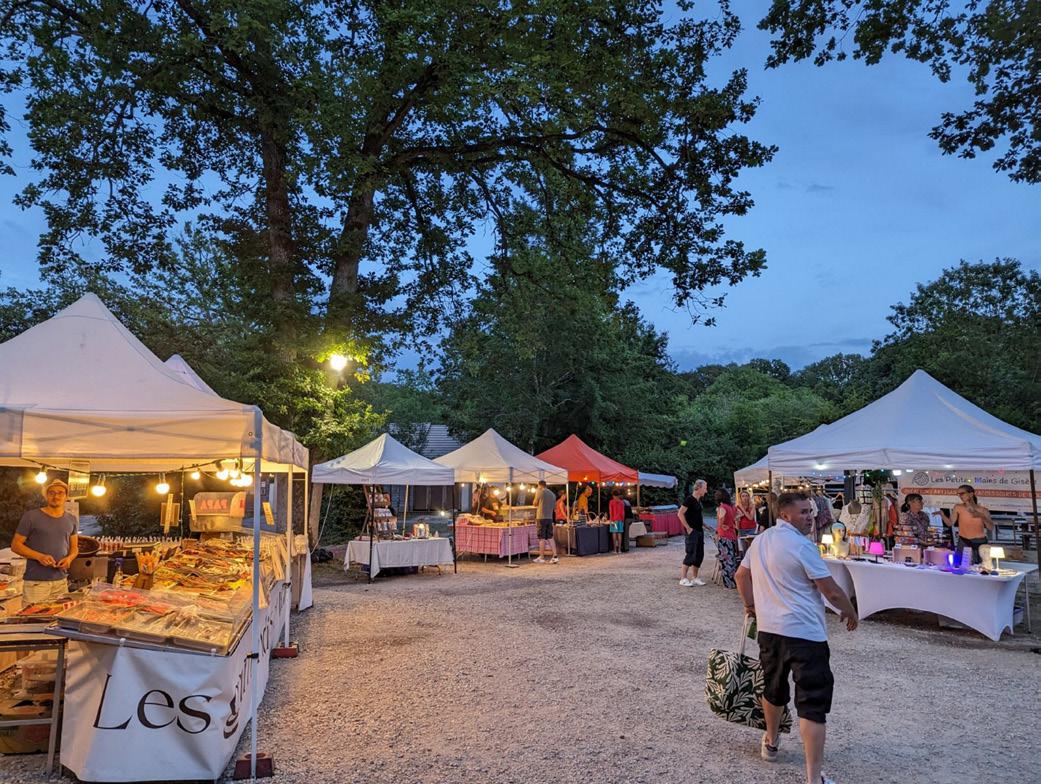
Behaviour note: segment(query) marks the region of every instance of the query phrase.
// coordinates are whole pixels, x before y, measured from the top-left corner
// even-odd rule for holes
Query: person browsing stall
[[[912,530],[915,537],[919,543],[928,540],[930,533],[930,515],[924,512],[924,500],[922,495],[918,493],[910,493],[905,496],[905,502],[908,508],[903,517],[903,525]]]
[[[576,501],[574,510],[576,518],[583,514],[589,517],[589,504],[593,491],[592,486],[588,485],[581,490]]]
[[[54,479],[44,488],[45,506],[25,512],[19,522],[10,547],[13,552],[27,559],[26,571],[24,577],[23,599],[28,604],[51,600],[60,597],[68,592],[67,572],[78,553],[77,525],[75,517],[64,509],[68,495],[68,485],[60,479]]]
[[[973,564],[981,564],[980,546],[988,542],[988,532],[995,527],[988,508],[979,505],[973,485],[964,484],[959,486],[957,492],[960,502],[953,507],[950,518],[941,511],[941,516],[945,525],[952,528],[958,526],[958,547],[971,547]]]
[[[857,614],[846,594],[834,580],[816,545],[807,538],[816,523],[813,507],[805,493],[782,493],[777,500],[778,518],[776,525],[756,537],[736,573],[737,586],[747,615],[755,617],[758,628],[758,642],[765,686],[762,703],[767,728],[761,740],[760,753],[764,760],[772,762],[778,758],[779,728],[783,710],[790,700],[789,675],[794,676],[796,707],[804,749],[806,784],[835,784],[822,774],[826,719],[832,704],[834,678],[831,671],[823,597],[838,609],[847,629],[852,632],[858,625]]]
[[[610,531],[612,538],[613,550],[615,554],[621,554],[622,538],[624,532],[626,513],[625,504],[622,498],[621,489],[615,488],[612,492],[612,497],[609,503],[609,511]]]
[[[559,563],[559,559],[554,534],[554,520],[556,503],[557,499],[544,480],[539,480],[533,501],[536,509],[538,548],[538,556],[533,563],[547,563],[544,554],[544,549],[551,553],[551,563]]]
[[[706,583],[699,576],[699,571],[704,559],[704,524],[701,500],[707,492],[708,486],[705,480],[699,479],[693,483],[691,494],[687,497],[677,513],[685,534],[685,554],[682,564],[680,585],[684,587],[702,586]],[[688,570],[691,576],[688,580]]]

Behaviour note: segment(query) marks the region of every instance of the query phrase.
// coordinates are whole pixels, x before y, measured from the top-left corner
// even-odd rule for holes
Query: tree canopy
[[[743,168],[767,163],[774,150],[734,131],[756,111],[740,69],[717,86],[707,78],[707,61],[732,44],[740,23],[727,8],[702,20],[683,1],[677,20],[656,2],[519,2],[280,0],[244,3],[225,0],[23,0],[3,4],[0,38],[6,45],[1,84],[24,95],[36,178],[21,191],[20,205],[43,208],[49,224],[39,246],[45,275],[84,265],[107,271],[144,273],[178,266],[177,236],[186,217],[251,273],[254,297],[268,302],[276,346],[298,354],[295,336],[301,322],[319,314],[330,339],[385,341],[395,334],[437,329],[441,315],[473,281],[468,240],[485,225],[500,234],[508,229],[499,218],[519,204],[542,202],[550,177],[584,194],[572,203],[596,228],[596,242],[629,280],[666,270],[674,280],[677,301],[689,302],[709,284],[737,280],[762,268],[764,254],[724,235],[723,218],[747,212],[752,198],[733,183]],[[84,237],[100,244],[95,255],[83,250]]]
[[[1035,0],[972,0],[956,3],[944,0],[824,0],[817,2],[774,1],[759,26],[775,35],[769,68],[812,57],[817,65],[852,57],[874,65],[889,53],[927,64],[938,79],[946,83],[963,72],[978,96],[971,107],[944,112],[930,134],[944,153],[970,158],[999,146],[1003,148],[993,167],[1008,174],[1014,181],[1041,183],[1041,35],[1041,5]]]

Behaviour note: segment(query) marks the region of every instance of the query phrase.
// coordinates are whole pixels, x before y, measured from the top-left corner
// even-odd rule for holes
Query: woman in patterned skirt
[[[716,513],[717,517],[717,557],[720,563],[723,587],[736,589],[735,573],[741,560],[741,554],[739,546],[736,511],[732,504],[730,494],[724,489],[717,489],[713,495],[717,505]]]

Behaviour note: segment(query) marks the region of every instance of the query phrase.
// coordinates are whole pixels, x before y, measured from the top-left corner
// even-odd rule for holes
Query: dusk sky
[[[730,236],[767,251],[768,267],[759,279],[749,279],[732,289],[714,327],[692,326],[687,311],[673,306],[670,282],[664,274],[627,292],[653,324],[668,333],[671,354],[682,370],[708,362],[743,361],[753,357],[780,358],[797,367],[836,352],[862,352],[887,332],[889,305],[907,300],[917,282],[927,282],[961,259],[973,261],[1013,256],[1034,270],[1041,267],[1041,186],[1018,185],[991,168],[992,155],[970,161],[943,155],[928,134],[944,110],[958,111],[972,104],[973,90],[962,80],[942,86],[925,66],[894,57],[873,68],[858,62],[835,63],[820,69],[806,62],[767,72],[763,67],[768,50],[768,35],[755,29],[760,13],[744,18],[745,30],[735,49],[713,65],[720,83],[732,68],[744,66],[750,71],[750,92],[763,98],[757,117],[744,131],[754,139],[781,147],[771,165],[743,175],[741,185],[752,193],[757,205],[749,215],[729,222]],[[7,250],[0,286],[24,287],[37,284],[36,240],[43,223],[41,214],[21,211],[9,202],[30,174],[28,144],[15,136],[17,178],[0,178],[0,212]],[[15,133],[25,128],[13,117]],[[766,5],[748,2],[741,9]]]

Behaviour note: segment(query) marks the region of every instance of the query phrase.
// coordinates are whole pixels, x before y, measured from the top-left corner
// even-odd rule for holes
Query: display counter
[[[389,568],[416,567],[450,565],[454,563],[450,539],[444,538],[432,538],[420,539],[416,538],[407,540],[384,540],[371,543],[372,561],[370,565],[370,542],[366,539],[356,539],[349,542],[345,555],[344,562],[345,570],[352,562],[370,566],[370,577],[376,577],[381,570]]]
[[[5,628],[14,629],[29,623],[46,624],[45,633],[68,639],[61,738],[61,763],[83,782],[219,779],[231,758],[251,712],[252,687],[255,682],[259,701],[267,684],[269,651],[278,639],[290,606],[287,547],[282,535],[264,535],[261,540],[260,609],[252,613],[252,538],[187,540],[160,553],[151,576],[119,575],[115,584],[96,582],[59,600],[25,607],[18,616],[5,619]],[[259,639],[259,659],[250,656],[254,628]]]
[[[650,532],[663,532],[670,536],[684,535],[684,529],[677,515],[678,507],[674,506],[660,506],[642,509],[639,513],[639,518],[646,523]]]
[[[469,517],[461,516],[455,521],[456,553],[470,553],[505,557],[526,554],[537,545],[537,530],[535,525],[524,524],[520,525],[510,525],[503,523],[474,523]]]
[[[886,561],[826,559],[824,559],[836,581],[856,600],[859,617],[866,618],[879,611],[900,608],[932,612],[965,624],[993,640],[999,640],[1004,630],[1012,631],[1015,596],[1026,574],[1037,569],[1035,565],[1019,565],[1020,569],[1003,569],[1000,574],[956,573],[932,566],[895,564]]]

